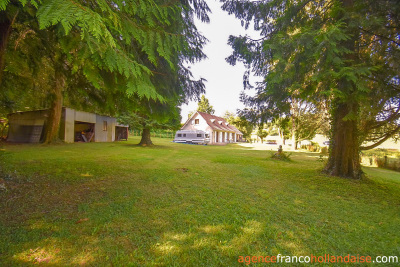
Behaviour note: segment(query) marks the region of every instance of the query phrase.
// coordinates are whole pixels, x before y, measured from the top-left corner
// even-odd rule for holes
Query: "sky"
[[[240,21],[220,8],[222,4],[217,0],[206,1],[212,12],[209,16],[211,20],[209,24],[198,22],[196,25],[198,29],[209,41],[203,50],[208,58],[197,63],[191,66],[192,73],[196,79],[201,77],[206,79],[206,97],[214,108],[216,116],[223,116],[226,111],[237,113],[236,110],[244,107],[239,98],[240,94],[243,90],[243,76],[245,69],[242,63],[232,66],[226,62],[225,58],[232,54],[233,49],[227,44],[229,35],[242,35],[249,34],[241,25]],[[188,113],[197,109],[197,102],[191,102],[187,105],[182,105],[181,110],[182,122],[186,121],[188,117]],[[254,31],[250,34],[254,36]]]

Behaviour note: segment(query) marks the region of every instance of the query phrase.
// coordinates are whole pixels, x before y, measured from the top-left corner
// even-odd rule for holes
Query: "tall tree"
[[[76,74],[80,76],[79,81],[83,77],[87,86],[105,92],[101,95],[111,95],[133,99],[150,99],[162,102],[166,100],[159,92],[153,77],[160,58],[168,63],[172,68],[178,69],[187,76],[191,73],[182,69],[185,60],[194,61],[204,56],[198,44],[204,43],[204,38],[197,33],[192,22],[194,14],[206,21],[208,8],[203,0],[186,0],[170,2],[160,1],[115,0],[83,1],[62,0],[50,1],[29,1],[23,0],[7,1],[1,0],[0,5],[0,10],[5,17],[6,24],[12,27],[1,27],[1,34],[10,37],[15,31],[14,22],[24,25],[44,44],[49,44],[45,51],[51,63],[54,74],[52,78],[54,83],[51,89],[55,91],[49,94],[52,111],[48,121],[49,129],[47,141],[52,141],[57,134],[63,97],[66,93],[66,89],[72,80],[76,80]],[[14,45],[7,42],[8,38],[1,39],[1,61]],[[168,31],[171,25],[181,25],[179,31]],[[119,108],[108,101],[108,107],[114,111]],[[32,58],[28,57],[34,64],[38,57]],[[16,38],[16,40],[23,40],[26,38]],[[186,58],[178,57],[185,54]]]
[[[259,126],[257,132],[257,136],[261,139],[261,143],[263,143],[264,139],[264,138],[268,136],[268,132],[265,128],[264,130],[264,125],[262,124],[260,125]]]
[[[189,100],[198,100],[201,94],[205,92],[204,79],[194,80],[191,72],[189,68],[184,66],[188,63],[194,63],[205,58],[205,54],[201,51],[206,40],[198,31],[194,23],[194,16],[197,15],[203,23],[209,21],[207,13],[209,9],[207,5],[204,1],[181,1],[182,8],[176,20],[165,29],[168,32],[181,36],[185,36],[185,48],[174,53],[169,62],[159,56],[156,57],[157,61],[155,65],[144,56],[143,63],[155,73],[151,79],[156,88],[158,93],[163,97],[164,101],[156,101],[145,98],[139,99],[137,104],[132,111],[141,119],[142,138],[139,145],[146,146],[152,145],[150,134],[152,128],[168,128],[177,129],[181,119],[179,106],[183,103],[188,103]]]
[[[212,105],[210,105],[209,100],[204,96],[206,95],[202,95],[200,101],[198,102],[198,106],[197,111],[204,112],[213,115],[215,112]]]
[[[210,105],[209,100],[204,96],[206,95],[202,95],[200,100],[198,102],[198,106],[196,110],[188,113],[188,118],[190,118],[198,111],[206,113],[213,115],[215,112],[212,105]]]
[[[250,1],[224,0],[223,9],[236,16],[247,28],[253,21],[255,29],[260,31],[262,38],[255,41],[247,36],[230,37],[229,42],[235,50],[227,60],[232,64],[242,60],[249,68],[246,78],[252,70],[256,75],[265,76],[264,81],[257,86],[257,94],[253,97],[244,95],[242,99],[249,108],[243,112],[251,117],[256,117],[261,121],[284,114],[289,115],[291,99],[301,99],[314,103],[325,100],[329,105],[331,128],[331,143],[328,163],[325,168],[326,173],[337,176],[356,178],[362,177],[359,155],[362,142],[370,138],[378,144],[400,130],[399,120],[400,116],[399,64],[394,63],[400,61],[399,42],[400,30],[400,2],[393,0],[321,0],[317,1],[305,0],[298,1],[290,0]]]
[[[286,138],[287,140],[290,136],[291,132],[290,121],[290,119],[285,117],[279,117],[275,119],[274,119],[272,123],[278,130],[278,134],[279,136],[282,140],[284,146],[286,143]]]

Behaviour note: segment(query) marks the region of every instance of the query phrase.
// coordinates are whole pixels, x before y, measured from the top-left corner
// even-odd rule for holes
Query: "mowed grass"
[[[0,151],[0,161],[2,165],[0,196],[0,266],[12,266],[38,264],[55,266],[76,265],[109,266],[225,266],[246,265],[238,262],[239,256],[310,255],[360,255],[375,257],[381,255],[400,257],[400,174],[392,171],[371,168],[365,169],[369,179],[358,181],[324,176],[320,172],[324,164],[318,160],[318,153],[293,153],[291,162],[282,162],[270,158],[271,152],[246,149],[237,145],[219,146],[202,146],[175,144],[166,139],[152,138],[156,146],[144,148],[134,145],[140,141],[136,136],[127,142],[47,145],[5,145]]]

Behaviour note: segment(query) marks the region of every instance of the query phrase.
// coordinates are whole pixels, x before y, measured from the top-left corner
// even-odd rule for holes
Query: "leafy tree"
[[[206,95],[202,95],[201,98],[202,99],[198,102],[198,106],[197,111],[204,112],[213,115],[215,112],[212,105],[210,105],[209,100],[204,96]]]
[[[261,143],[263,143],[264,138],[268,136],[268,131],[265,130],[263,126],[264,125],[260,125],[258,128],[257,132],[257,136],[261,139]]]
[[[290,123],[292,142],[295,150],[297,147],[297,142],[304,140],[310,140],[314,138],[320,128],[322,130],[330,126],[329,124],[326,112],[325,113],[323,107],[320,103],[318,105],[298,99],[292,99],[290,107]]]
[[[150,116],[136,112],[127,112],[122,114],[118,116],[118,122],[129,125],[131,129],[142,129],[142,138],[139,145],[144,146],[150,146],[154,144],[151,139],[150,132],[153,129],[160,129],[177,130],[181,127],[180,122],[179,110],[174,108],[170,110],[174,113],[170,116],[167,116],[158,110],[158,120],[153,115],[153,119],[150,119]],[[165,111],[169,110],[167,108]]]
[[[189,69],[184,66],[184,63],[193,63],[206,57],[202,52],[202,48],[205,43],[206,39],[199,34],[193,22],[193,17],[195,13],[200,14],[202,22],[208,22],[208,18],[207,14],[208,8],[204,1],[202,6],[197,6],[196,9],[192,9],[188,2],[184,2],[180,20],[176,21],[167,27],[166,31],[185,36],[188,45],[188,49],[177,51],[170,63],[161,57],[157,57],[157,65],[153,66],[149,60],[143,59],[144,64],[155,73],[151,79],[152,83],[156,86],[158,92],[165,100],[161,102],[145,98],[139,99],[137,104],[132,110],[135,114],[141,118],[142,139],[138,145],[147,146],[152,145],[150,134],[150,130],[156,128],[162,128],[177,129],[180,123],[180,111],[179,106],[183,103],[188,103],[189,100],[198,100],[201,93],[205,93],[204,79],[194,80],[192,74]]]
[[[357,178],[362,176],[359,157],[361,145],[366,140],[374,140],[376,145],[399,132],[400,105],[399,76],[400,65],[395,63],[399,61],[400,2],[392,0],[324,0],[316,1],[304,0],[300,1],[288,0],[254,1],[224,0],[223,9],[239,18],[244,26],[248,27],[252,21],[256,30],[260,31],[261,39],[255,40],[247,36],[230,37],[229,42],[235,51],[227,60],[232,64],[242,60],[249,68],[245,76],[245,87],[249,86],[247,78],[251,70],[257,75],[265,77],[264,81],[256,87],[257,93],[254,97],[243,95],[242,99],[249,108],[243,111],[246,116],[255,118],[261,121],[280,116],[290,114],[290,104],[293,99],[299,99],[316,104],[323,101],[327,102],[330,115],[331,133],[331,143],[328,162],[325,168],[326,173],[337,176]]]
[[[188,118],[190,118],[198,111],[206,113],[213,115],[214,115],[215,111],[212,105],[210,105],[209,100],[204,96],[206,95],[202,95],[200,100],[198,102],[198,106],[196,110],[194,111],[190,111],[188,114]]]
[[[228,123],[233,124],[233,123],[235,120],[236,114],[227,110],[224,114],[223,117]]]
[[[289,139],[291,135],[290,119],[285,117],[277,117],[279,118],[275,118],[272,123],[277,127],[279,136],[283,141],[284,146],[286,143],[286,139]],[[292,134],[293,136],[293,133]]]
[[[253,125],[247,120],[243,117],[236,116],[234,113],[227,111],[226,111],[223,117],[227,122],[235,126],[238,130],[242,132],[243,136],[243,138],[248,139],[252,138],[251,137],[251,134],[253,130]]]
[[[119,109],[108,97],[115,98],[125,97],[127,101],[139,99],[149,99],[165,102],[165,98],[154,83],[155,70],[158,66],[160,59],[168,64],[173,71],[181,73],[180,79],[185,83],[200,83],[200,90],[202,81],[192,81],[190,77],[191,73],[182,65],[187,61],[192,62],[202,58],[201,45],[206,40],[197,31],[193,23],[193,16],[196,15],[206,22],[208,9],[204,1],[196,0],[168,2],[160,1],[134,1],[116,0],[111,2],[106,0],[92,1],[57,0],[53,1],[3,1],[0,4],[3,22],[0,28],[2,39],[0,45],[0,61],[5,63],[5,57],[17,43],[8,43],[13,33],[19,33],[18,41],[27,41],[26,34],[31,32],[43,46],[43,50],[54,74],[50,77],[53,83],[47,99],[50,104],[52,112],[48,121],[49,131],[46,138],[48,142],[52,141],[57,135],[60,120],[62,103],[68,87],[76,81],[82,81],[89,93],[85,96],[100,95],[110,111],[115,112]],[[42,67],[36,48],[34,52],[24,51],[30,66]],[[15,31],[17,25],[23,25],[28,30],[24,32]],[[9,68],[7,64],[3,64],[7,72]],[[200,94],[201,92],[194,91],[189,93]]]
[[[190,119],[196,111],[190,111],[188,114],[188,119]]]

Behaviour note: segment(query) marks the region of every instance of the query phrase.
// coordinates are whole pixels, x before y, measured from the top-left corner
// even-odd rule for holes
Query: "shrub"
[[[291,161],[290,156],[291,158],[292,153],[289,153],[287,154],[283,152],[278,152],[274,153],[271,157],[271,158],[279,160],[287,161]]]
[[[328,147],[323,147],[320,149],[320,153],[324,155],[328,154]]]
[[[302,145],[301,148],[308,151],[313,152],[318,152],[322,149],[321,148],[318,143],[314,142],[311,142],[311,145]]]

